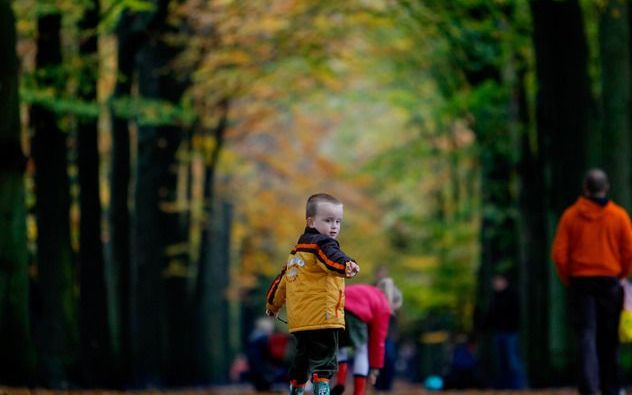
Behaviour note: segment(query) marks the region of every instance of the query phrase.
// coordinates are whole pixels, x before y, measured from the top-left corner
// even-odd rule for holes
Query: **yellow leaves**
[[[213,69],[229,68],[234,67],[247,66],[251,64],[253,60],[253,55],[241,48],[232,48],[221,52],[211,54],[207,59],[207,67],[211,67]]]
[[[266,15],[265,17],[258,19],[257,23],[246,27],[243,29],[243,33],[252,37],[260,36],[263,37],[271,37],[275,34],[285,29],[289,26],[289,19],[279,17],[279,15]]]
[[[274,277],[280,270],[280,265],[271,264],[270,256],[264,253],[262,249],[260,249],[258,245],[254,245],[242,250],[240,266],[243,273],[247,276],[256,277],[256,274],[262,274],[270,278]]]
[[[167,267],[163,270],[161,274],[163,278],[188,278],[193,277],[193,274],[186,264],[180,260],[173,259],[169,261],[169,262]]]
[[[216,140],[212,136],[208,135],[197,134],[192,137],[192,148],[197,151],[202,152],[208,153],[214,150],[217,144]]]
[[[452,247],[463,240],[440,236],[437,223],[427,224],[438,213],[456,213],[460,203],[450,200],[455,177],[469,177],[469,163],[447,162],[450,155],[459,154],[474,144],[474,135],[465,121],[444,120],[430,113],[443,104],[435,83],[413,72],[403,77],[398,60],[412,55],[421,75],[430,67],[425,55],[433,44],[422,42],[384,15],[385,0],[355,0],[347,2],[292,0],[213,1],[188,0],[198,38],[190,42],[193,49],[187,59],[196,64],[191,97],[207,129],[218,122],[214,109],[221,98],[231,98],[229,125],[217,175],[219,194],[229,197],[236,210],[232,236],[238,271],[234,292],[260,285],[260,278],[276,275],[304,226],[304,200],[312,193],[324,191],[339,197],[345,203],[345,218],[340,240],[343,249],[363,266],[360,281],[371,282],[373,268],[385,263],[401,281],[409,305],[418,312],[430,306],[450,306],[456,302],[447,292],[436,291],[433,277],[452,255],[437,253],[443,244],[425,250],[419,244],[433,238]],[[196,136],[192,148],[203,154],[216,148],[213,138]],[[391,231],[409,238],[409,247],[393,246]],[[468,238],[462,251],[471,252]]]
[[[34,215],[29,215],[26,217],[27,233],[27,240],[29,240],[29,242],[34,242],[37,238],[38,231],[37,226],[36,219]]]
[[[408,256],[401,259],[401,266],[403,270],[417,272],[436,268],[440,262],[436,256]]]
[[[445,342],[449,339],[450,333],[446,331],[431,331],[429,332],[425,332],[420,335],[419,341],[424,344],[440,344]]]

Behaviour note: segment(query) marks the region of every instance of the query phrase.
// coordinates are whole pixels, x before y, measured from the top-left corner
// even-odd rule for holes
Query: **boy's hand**
[[[347,261],[346,264],[345,274],[347,278],[351,278],[355,276],[359,273],[360,269],[359,265],[353,261]]]

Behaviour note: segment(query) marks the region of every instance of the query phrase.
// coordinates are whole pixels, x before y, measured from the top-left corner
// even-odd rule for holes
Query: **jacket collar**
[[[609,201],[609,198],[605,197],[590,197],[586,196],[586,198],[594,203],[595,203],[602,207],[606,206]]]
[[[321,234],[314,228],[306,227],[304,233],[307,234]]]

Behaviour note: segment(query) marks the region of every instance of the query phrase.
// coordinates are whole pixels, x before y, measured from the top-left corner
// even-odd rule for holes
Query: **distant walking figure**
[[[492,287],[494,291],[484,325],[492,332],[492,342],[496,363],[494,389],[511,389],[518,390],[526,388],[526,380],[522,361],[519,350],[520,312],[520,303],[518,295],[505,275],[498,273],[492,277]]]
[[[591,169],[585,176],[583,193],[574,204],[565,210],[559,222],[551,253],[560,279],[569,288],[571,301],[571,321],[577,333],[579,357],[579,379],[578,388],[581,395],[594,395],[601,389],[601,395],[618,395],[620,390],[618,359],[619,342],[618,333],[619,320],[622,307],[622,289],[619,280],[629,275],[632,262],[632,227],[627,212],[607,198],[609,184],[607,174],[599,169]]]

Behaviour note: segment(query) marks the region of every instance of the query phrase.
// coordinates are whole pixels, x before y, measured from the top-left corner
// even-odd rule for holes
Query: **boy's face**
[[[320,233],[328,236],[334,239],[336,239],[340,232],[343,215],[343,206],[340,204],[335,204],[327,202],[322,202],[318,204],[315,216],[306,218],[308,227],[316,229]]]

